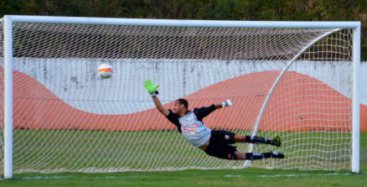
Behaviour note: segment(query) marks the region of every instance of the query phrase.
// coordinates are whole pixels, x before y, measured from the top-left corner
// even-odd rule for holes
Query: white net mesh
[[[146,170],[176,170],[190,168],[241,168],[244,162],[221,160],[211,157],[186,142],[170,123],[155,110],[152,100],[143,88],[144,80],[151,79],[160,84],[160,98],[167,108],[179,97],[187,97],[191,108],[208,105],[230,98],[234,103],[233,107],[217,111],[205,118],[204,122],[209,128],[230,130],[243,135],[251,133],[260,109],[273,82],[287,63],[311,42],[332,29],[272,29],[131,26],[63,24],[37,24],[15,23],[14,30],[14,169],[16,173],[34,171],[50,172],[57,171],[77,171],[96,172]],[[254,166],[293,169],[345,169],[349,167],[351,136],[351,30],[341,30],[322,39],[298,58],[287,72],[273,94],[260,124],[258,134],[269,137],[280,135],[284,143],[281,148],[273,149],[284,152],[287,157],[284,161],[274,160],[254,162]],[[97,76],[97,67],[102,63],[111,64],[114,72],[112,78],[103,80]],[[254,151],[263,151],[271,147],[256,145]],[[247,151],[247,145],[238,144],[238,150]],[[3,91],[3,80],[0,87]]]
[[[281,150],[287,153],[287,159],[277,162],[257,162],[258,166],[265,167],[287,168],[298,169],[343,169],[350,167],[351,144],[352,103],[350,98],[352,97],[352,68],[351,57],[352,46],[351,41],[352,35],[351,31],[344,30],[344,31],[337,32],[316,43],[308,50],[302,54],[286,73],[271,97],[270,102],[262,119],[261,123],[262,131],[260,134],[271,137],[278,135],[282,137],[284,144]],[[256,146],[255,150],[260,151],[270,147],[264,147]],[[280,132],[282,128],[286,132]]]

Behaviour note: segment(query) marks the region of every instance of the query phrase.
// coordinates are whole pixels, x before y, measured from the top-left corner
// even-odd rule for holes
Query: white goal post
[[[2,98],[1,131],[3,155],[4,178],[13,178],[13,172],[61,172],[65,171],[98,172],[164,170],[228,168],[243,168],[243,162],[221,161],[207,156],[187,144],[163,118],[151,117],[158,116],[149,97],[143,90],[143,80],[150,78],[161,83],[160,98],[168,108],[175,98],[188,97],[191,106],[200,106],[224,99],[221,94],[235,101],[230,113],[249,117],[230,120],[225,110],[216,112],[206,122],[209,127],[235,131],[239,133],[269,136],[280,134],[285,137],[283,151],[289,159],[276,164],[272,161],[261,162],[254,167],[267,167],[285,169],[349,169],[353,172],[359,173],[360,104],[359,95],[359,79],[361,27],[360,22],[302,21],[224,21],[99,18],[8,15],[2,19],[0,54],[2,82]],[[114,76],[108,80],[99,80],[93,72],[100,62],[110,63],[114,68]],[[338,65],[349,68],[342,80],[350,80],[352,85],[344,87],[339,83],[330,83],[334,76],[343,72],[343,67],[328,76],[328,68]],[[67,106],[78,109],[73,112],[52,111]],[[303,151],[316,150],[316,156],[297,154]],[[286,110],[282,106],[299,107],[294,110]],[[306,108],[315,105],[312,99],[321,104],[315,108]],[[254,147],[244,147],[239,149],[253,151]],[[26,86],[37,82],[44,86]],[[42,150],[50,154],[40,158]],[[77,112],[84,118],[71,116]],[[302,103],[302,98],[306,98],[309,104]],[[50,107],[43,110],[36,107]],[[72,162],[65,157],[73,157]],[[19,149],[20,155],[14,156]],[[246,126],[242,128],[234,123]],[[306,140],[314,138],[315,142]],[[71,115],[70,120],[64,119]]]

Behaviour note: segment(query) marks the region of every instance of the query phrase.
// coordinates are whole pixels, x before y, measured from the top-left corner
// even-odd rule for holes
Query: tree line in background
[[[183,19],[199,19],[222,20],[291,20],[314,21],[318,20],[327,21],[362,21],[362,60],[367,61],[367,0],[303,0],[299,1],[295,0],[66,0],[62,1],[58,0],[2,0],[0,3],[0,17],[7,14],[28,15],[47,15],[70,16],[116,17],[135,18],[160,18]]]

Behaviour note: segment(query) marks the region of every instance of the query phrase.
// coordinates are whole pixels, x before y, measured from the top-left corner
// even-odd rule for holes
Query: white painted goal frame
[[[12,67],[13,53],[13,23],[59,23],[82,24],[109,25],[149,26],[174,26],[197,27],[202,26],[209,27],[264,28],[316,28],[353,29],[353,47],[352,51],[353,57],[353,77],[352,122],[352,143],[351,172],[359,172],[359,163],[360,113],[359,84],[360,49],[361,31],[361,26],[360,22],[348,22],[292,21],[214,21],[192,20],[176,20],[154,19],[129,19],[107,18],[94,18],[72,17],[29,16],[8,15],[3,17],[4,45],[4,120],[4,178],[12,178],[13,174],[13,95],[12,91],[13,87]],[[256,134],[256,128],[252,134]],[[273,85],[275,88],[277,80]],[[264,108],[267,102],[265,100]],[[259,116],[261,119],[261,110]],[[283,71],[287,70],[286,66]],[[280,79],[282,74],[277,78]]]

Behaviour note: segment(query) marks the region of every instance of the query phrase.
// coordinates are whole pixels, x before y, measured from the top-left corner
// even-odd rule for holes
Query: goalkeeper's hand
[[[232,105],[232,101],[230,100],[226,100],[222,102],[222,107],[228,107]]]
[[[150,94],[153,96],[159,95],[158,94],[159,92],[157,90],[159,86],[158,84],[152,84],[154,83],[150,80],[146,80],[145,83],[145,88],[148,92]]]

